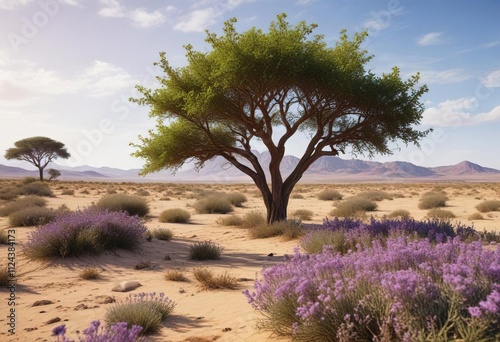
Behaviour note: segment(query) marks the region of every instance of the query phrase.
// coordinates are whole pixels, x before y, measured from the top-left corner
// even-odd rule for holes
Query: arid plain
[[[253,279],[259,279],[262,268],[284,261],[284,254],[292,254],[300,240],[285,240],[281,237],[251,239],[246,228],[220,225],[220,218],[231,214],[198,214],[192,206],[201,194],[210,192],[241,193],[248,199],[241,207],[235,207],[232,214],[242,216],[251,211],[265,211],[261,196],[253,184],[192,184],[68,182],[56,181],[49,184],[56,197],[48,197],[48,207],[56,209],[64,205],[71,210],[83,209],[110,193],[123,193],[141,195],[151,207],[145,223],[149,230],[162,227],[173,231],[173,238],[169,241],[154,239],[143,242],[141,250],[134,252],[118,250],[88,257],[62,258],[43,262],[28,259],[23,253],[24,246],[33,227],[10,227],[8,217],[0,217],[0,230],[15,229],[17,282],[16,291],[16,335],[7,334],[8,313],[7,298],[9,294],[4,287],[0,289],[0,341],[54,341],[51,332],[54,327],[64,323],[67,328],[67,336],[73,339],[95,319],[103,321],[106,310],[114,304],[105,302],[124,300],[131,293],[144,292],[163,292],[176,303],[173,314],[164,321],[161,330],[147,339],[153,341],[267,341],[272,339],[286,341],[257,330],[255,326],[259,315],[248,303],[242,291],[253,288]],[[321,224],[334,208],[335,201],[318,200],[317,196],[323,189],[334,189],[346,197],[370,190],[384,191],[391,197],[378,202],[376,211],[366,213],[367,219],[371,216],[380,219],[399,209],[407,210],[413,219],[426,219],[429,210],[418,209],[419,200],[424,193],[434,189],[444,191],[448,199],[445,209],[456,215],[451,221],[474,226],[475,230],[500,232],[500,211],[481,213],[483,219],[471,220],[471,215],[478,216],[477,205],[484,200],[500,200],[500,183],[462,182],[441,182],[435,183],[299,184],[294,190],[289,205],[289,216],[298,209],[306,209],[313,212],[311,219],[302,221],[304,225]],[[237,290],[203,290],[192,275],[192,269],[200,266],[208,267],[216,273],[226,272],[239,279]],[[195,242],[210,240],[224,247],[221,259],[213,261],[194,261],[189,259],[189,246]],[[192,215],[188,224],[160,223],[158,218],[162,210],[180,208],[188,211]],[[114,285],[126,280],[137,280],[143,285],[130,293],[111,292]],[[79,275],[86,266],[100,269],[100,278],[96,280],[82,280]],[[189,280],[184,282],[167,281],[164,273],[174,269],[182,271]],[[0,244],[1,266],[6,261],[7,245]],[[51,301],[47,305],[33,306],[34,302],[43,300]],[[137,270],[136,265],[147,262],[147,268]],[[0,184],[4,186],[15,181],[2,180]]]

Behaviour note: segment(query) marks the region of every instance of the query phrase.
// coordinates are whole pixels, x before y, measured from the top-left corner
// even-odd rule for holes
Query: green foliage
[[[301,220],[311,220],[314,213],[313,212],[313,211],[306,209],[298,209],[291,213],[291,216],[295,217]]]
[[[43,170],[49,163],[58,158],[68,159],[70,155],[67,151],[63,143],[55,141],[49,138],[37,136],[20,140],[15,143],[15,147],[8,149],[5,154],[5,158],[8,160],[14,159],[26,161],[34,165],[39,169],[40,177],[40,181],[43,181]]]
[[[325,189],[316,195],[319,200],[327,201],[336,200],[341,200],[343,197],[341,193],[336,190],[332,189]]]
[[[191,215],[186,210],[178,208],[173,208],[175,209],[169,209],[165,210],[160,214],[159,218],[159,222],[166,223],[189,223],[189,222]]]
[[[477,210],[482,213],[485,213],[493,211],[500,211],[500,200],[487,200],[478,204],[476,207]]]
[[[336,208],[330,212],[330,215],[338,217],[355,217],[364,212],[369,211],[373,211],[377,209],[377,205],[374,201],[356,196],[357,197],[351,197],[341,202],[337,203]]]
[[[444,207],[446,206],[446,202],[448,198],[444,192],[438,191],[429,191],[431,192],[424,193],[421,198],[419,202],[418,207],[420,209],[430,209]]]
[[[194,207],[197,213],[202,214],[215,214],[213,213],[223,214],[234,211],[232,204],[226,197],[222,196],[213,196],[209,196],[201,199],[194,203]]]
[[[157,239],[167,241],[171,240],[173,236],[173,232],[170,229],[166,228],[157,228],[152,231],[152,236]]]
[[[205,289],[213,290],[216,289],[238,289],[238,280],[234,277],[230,275],[227,271],[222,274],[217,275],[207,268],[193,268],[193,274],[195,278],[201,285]]]
[[[60,175],[61,177],[61,172],[58,170],[54,169],[50,169],[49,168],[48,173],[50,176],[49,181],[54,180],[56,180]]]
[[[429,133],[414,130],[421,120],[424,107],[420,100],[428,87],[418,85],[418,75],[403,80],[397,67],[379,77],[365,68],[372,58],[362,46],[368,32],[356,33],[351,37],[343,30],[334,46],[329,46],[322,36],[312,34],[317,25],[303,22],[293,25],[287,22],[285,14],[280,14],[267,31],[253,28],[243,33],[236,32],[236,19],[230,19],[225,23],[222,36],[208,32],[206,41],[210,46],[202,52],[195,51],[191,45],[186,45],[187,66],[175,68],[170,65],[165,53],[161,53],[158,64],[166,74],[160,78],[161,89],[152,89],[136,86],[143,97],[131,101],[150,107],[150,116],[157,121],[157,128],[146,137],[141,137],[134,156],[145,159],[142,175],[166,169],[177,170],[187,161],[193,160],[197,168],[203,167],[204,163],[216,156],[220,156],[253,179],[266,200],[269,220],[278,221],[286,218],[286,208],[282,209],[295,185],[310,165],[322,156],[336,155],[346,150],[361,154],[391,154],[393,141],[416,144]],[[309,153],[284,182],[278,167],[284,156],[286,143],[299,132],[304,132],[312,137],[304,148]],[[250,147],[255,140],[265,141],[269,148],[270,158],[269,162],[270,180],[263,171],[267,166],[261,165]],[[283,127],[281,136],[274,127]],[[281,199],[282,203],[273,202],[272,197]]]
[[[61,212],[52,209],[41,207],[33,206],[27,208],[16,211],[9,214],[9,222],[12,227],[25,226],[37,226],[46,224],[50,222],[56,218]]]
[[[49,186],[44,183],[38,182],[34,182],[23,185],[20,190],[23,195],[31,195],[49,197],[55,197],[54,193],[52,191],[49,187]]]
[[[34,196],[30,196],[21,198],[9,203],[7,203],[0,208],[0,216],[8,216],[12,213],[21,210],[31,207],[42,207],[46,206],[47,202],[46,200],[40,197]]]
[[[205,260],[216,260],[220,259],[222,252],[224,248],[221,246],[213,242],[208,240],[208,241],[197,242],[189,246],[189,254],[191,259],[200,261]]]
[[[126,211],[129,215],[134,216],[136,215],[142,217],[146,216],[149,212],[149,206],[146,200],[141,197],[132,195],[120,194],[109,194],[111,195],[106,195],[99,200],[95,205],[100,209],[114,211]]]

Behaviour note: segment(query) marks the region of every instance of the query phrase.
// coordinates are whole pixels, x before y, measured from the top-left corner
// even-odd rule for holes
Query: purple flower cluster
[[[464,243],[459,237],[436,244],[427,239],[412,240],[407,237],[401,236],[397,238],[390,238],[383,244],[379,241],[373,241],[371,248],[365,248],[359,245],[356,250],[343,255],[326,246],[322,253],[312,255],[300,254],[298,248],[290,261],[262,270],[263,279],[255,282],[255,293],[246,290],[245,295],[254,308],[265,314],[260,326],[275,332],[287,333],[300,340],[305,337],[314,340],[416,340],[429,335],[433,331],[446,328],[442,325],[455,313],[459,319],[472,319],[483,320],[484,326],[490,326],[488,333],[500,334],[500,327],[494,325],[500,318],[500,247],[495,251],[484,249],[480,242]],[[448,335],[460,333],[449,328]]]
[[[82,332],[84,336],[80,336],[78,342],[135,342],[144,341],[139,336],[142,330],[142,327],[135,325],[129,328],[127,322],[121,322],[105,328],[101,327],[99,330],[100,324],[99,319],[91,322],[90,326]],[[55,341],[60,342],[74,342],[64,335],[67,333],[65,325],[61,325],[53,329],[53,336],[57,336]]]
[[[134,250],[143,242],[145,233],[147,229],[142,219],[136,216],[130,216],[123,212],[114,212],[98,210],[93,207],[82,211],[72,212],[60,216],[50,223],[40,227],[31,233],[26,248],[28,256],[35,258],[45,258],[57,256],[63,257],[84,254],[97,254],[103,250],[119,248]]]

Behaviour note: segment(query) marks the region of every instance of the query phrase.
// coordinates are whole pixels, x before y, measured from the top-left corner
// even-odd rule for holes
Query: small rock
[[[57,317],[56,317],[54,318],[53,318],[49,320],[46,323],[45,321],[45,325],[47,325],[59,322],[61,321],[61,318]]]
[[[167,254],[164,258],[164,260],[171,260],[171,257]]]
[[[82,304],[77,305],[77,306],[73,309],[77,311],[79,310],[83,310],[88,309],[88,306],[87,305],[82,303]]]
[[[224,332],[228,332],[233,330],[232,329],[228,327],[225,328],[221,330]]]
[[[53,302],[49,300],[38,300],[40,301],[35,301],[32,305],[32,307],[46,305],[53,304]]]
[[[99,304],[106,304],[115,303],[116,301],[114,297],[108,296],[98,296],[100,297],[96,297],[98,305]]]
[[[179,293],[181,293],[181,294],[186,292],[183,288],[179,288]]]

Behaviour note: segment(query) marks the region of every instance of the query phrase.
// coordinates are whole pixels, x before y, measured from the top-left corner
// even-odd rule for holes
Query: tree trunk
[[[43,168],[39,167],[38,170],[39,168],[39,174],[40,180],[42,183],[44,179],[43,178]]]
[[[289,200],[290,191],[285,191],[281,185],[277,187],[273,187],[273,190],[279,190],[267,195],[263,194],[264,200],[266,206],[267,212],[267,223],[271,224],[275,222],[287,220],[287,208]]]

